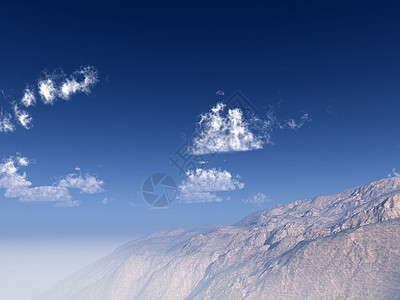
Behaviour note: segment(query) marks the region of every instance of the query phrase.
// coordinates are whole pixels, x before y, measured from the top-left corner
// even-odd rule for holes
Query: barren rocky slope
[[[43,295],[40,299],[231,299],[400,299],[400,178],[388,178],[332,195],[303,200],[256,212],[233,226],[212,226],[200,228],[157,232],[122,246],[106,257],[65,280]]]

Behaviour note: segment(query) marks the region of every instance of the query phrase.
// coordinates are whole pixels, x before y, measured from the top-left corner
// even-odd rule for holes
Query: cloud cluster
[[[179,200],[184,203],[193,203],[216,202],[222,201],[222,198],[218,197],[215,192],[226,191],[232,191],[244,188],[244,184],[239,181],[239,176],[233,176],[229,171],[212,168],[214,169],[196,169],[187,171],[186,178],[179,186],[180,193]]]
[[[98,81],[98,72],[94,67],[86,66],[75,71],[68,77],[62,72],[50,74],[46,73],[43,78],[38,81],[37,86],[37,90],[33,87],[26,87],[20,100],[15,100],[11,102],[12,108],[12,113],[5,113],[1,110],[0,117],[0,133],[6,133],[16,131],[16,123],[27,130],[33,127],[33,120],[28,111],[21,109],[22,106],[26,109],[37,104],[37,95],[45,105],[53,105],[58,99],[69,100],[71,96],[77,93],[82,93],[89,94],[92,88]]]
[[[208,111],[200,116],[200,120],[197,124],[196,134],[193,139],[190,149],[193,155],[198,155],[237,152],[249,151],[261,149],[267,144],[273,144],[271,138],[272,134],[275,129],[282,129],[297,130],[312,120],[308,113],[303,113],[298,120],[292,118],[285,120],[280,120],[275,114],[275,109],[271,106],[264,116],[258,117],[253,114],[247,115],[242,111],[242,107],[234,108],[227,108],[227,105],[223,103],[218,103]],[[185,203],[218,202],[223,200],[214,192],[221,191],[231,191],[243,188],[244,185],[234,178],[229,172],[214,169],[208,170],[197,169],[186,173],[187,177],[180,186],[181,195],[179,196],[181,201]],[[254,204],[259,206],[269,201],[264,194],[259,193],[249,198],[242,201],[249,204]],[[223,92],[218,91],[217,95],[223,95]]]
[[[26,157],[18,156],[12,156],[0,162],[0,188],[6,189],[5,190],[4,196],[8,198],[17,198],[21,202],[54,202],[55,206],[68,207],[79,206],[80,201],[71,199],[70,189],[78,189],[82,193],[90,194],[102,192],[103,190],[104,182],[89,174],[84,176],[76,174],[69,174],[69,175],[50,186],[42,186],[32,187],[32,183],[26,179],[26,173],[19,170],[22,168],[28,166],[30,162]]]
[[[306,123],[312,121],[308,113],[304,113],[298,121],[292,118],[288,120],[280,121],[275,115],[272,109],[267,112],[265,118],[259,118],[255,116],[251,116],[246,119],[241,108],[233,108],[225,111],[226,105],[222,103],[217,103],[209,112],[202,114],[200,120],[197,125],[197,133],[193,140],[192,151],[194,155],[200,155],[214,153],[222,153],[248,151],[262,149],[265,144],[272,144],[271,139],[271,134],[275,128],[297,130]]]
[[[243,200],[244,203],[249,204],[253,204],[259,206],[260,206],[265,203],[270,202],[271,202],[265,195],[261,193],[256,193],[258,194],[253,195],[253,197],[246,199]]]

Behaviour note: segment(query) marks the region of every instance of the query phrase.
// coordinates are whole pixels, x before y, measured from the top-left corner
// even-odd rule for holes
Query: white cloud
[[[2,162],[0,165],[0,188],[4,188],[8,191],[10,189],[18,189],[28,187],[32,184],[26,180],[26,173],[18,174],[19,167],[27,166],[27,162],[23,158],[19,157],[10,157]],[[22,164],[19,163],[22,162]]]
[[[33,120],[30,116],[26,111],[22,110],[16,105],[14,105],[14,111],[15,117],[17,121],[20,125],[26,129],[30,129],[33,125],[32,124]]]
[[[253,204],[259,206],[260,206],[265,203],[270,202],[271,202],[265,195],[261,193],[257,193],[257,194],[250,198],[246,199],[243,200],[244,203],[249,204]]]
[[[213,169],[199,169],[187,171],[186,176],[187,177],[179,186],[180,194],[179,199],[181,202],[188,203],[215,202],[222,202],[222,198],[217,196],[215,192],[226,191],[232,191],[244,188],[244,184],[239,181],[239,176],[233,176],[229,171],[217,169]]]
[[[181,192],[201,192],[208,191],[212,192],[219,191],[230,191],[243,188],[244,184],[238,181],[239,176],[233,177],[231,173],[225,170],[215,169],[201,169],[199,168],[195,170],[190,170],[186,172],[187,179],[181,183],[180,188]]]
[[[229,109],[226,115],[224,112],[226,105],[222,103],[218,103],[210,112],[201,115],[201,119],[199,123],[198,135],[193,139],[193,153],[197,155],[212,153],[233,152],[254,150],[261,149],[263,144],[263,137],[252,132],[251,128],[251,122],[243,118],[242,112],[239,108]]]
[[[311,119],[308,113],[304,113],[298,121],[292,118],[288,120],[279,120],[275,115],[273,108],[271,107],[263,119],[253,116],[246,119],[240,108],[233,108],[225,111],[226,105],[222,103],[218,103],[210,111],[202,115],[198,124],[197,133],[193,140],[192,153],[196,155],[248,151],[262,149],[265,144],[272,144],[271,139],[271,134],[275,128],[297,130],[303,126],[306,122],[310,122]]]
[[[58,184],[60,187],[80,189],[82,193],[92,194],[94,193],[98,193],[103,191],[103,188],[104,182],[91,175],[87,174],[86,174],[84,178],[82,175],[72,174],[68,174],[65,179],[60,180]]]
[[[27,157],[24,157],[18,156],[17,159],[18,164],[23,167],[25,167],[29,165],[29,161]]]
[[[58,94],[58,90],[55,86],[55,81],[51,78],[47,78],[39,81],[38,85],[39,93],[45,105],[46,104],[54,104],[55,101]]]
[[[44,79],[39,81],[38,86],[40,95],[42,99],[45,104],[54,104],[58,97],[66,100],[70,99],[71,95],[75,94],[80,92],[88,94],[90,93],[91,89],[98,81],[98,73],[95,67],[87,66],[75,71],[71,74],[69,78],[65,78],[64,74],[54,75],[49,75]]]
[[[55,202],[57,206],[70,207],[79,205],[80,201],[73,200],[69,189],[79,189],[83,193],[89,193],[89,194],[101,192],[103,191],[104,182],[93,176],[87,174],[85,177],[75,174],[70,174],[66,176],[66,178],[54,183],[50,186],[42,186],[32,187],[32,183],[26,179],[26,172],[20,172],[20,169],[29,165],[29,161],[26,157],[18,156],[11,156],[0,163],[0,188],[6,189],[5,190],[4,196],[8,198],[17,198],[21,202]]]
[[[71,95],[76,93],[81,92],[88,94],[92,86],[98,82],[98,77],[97,70],[92,67],[85,67],[73,73],[69,79],[65,79],[61,86],[60,91],[60,97],[64,99],[69,99]],[[80,80],[79,82],[79,77],[84,77]]]
[[[21,100],[22,105],[26,107],[34,106],[36,103],[36,98],[33,91],[31,89],[27,88],[26,88],[24,92],[24,94]]]
[[[179,202],[182,203],[190,204],[195,203],[203,203],[220,202],[223,200],[222,198],[217,196],[216,193],[206,192],[194,192],[190,193],[182,193],[178,198]]]
[[[12,122],[12,116],[8,113],[3,113],[3,111],[0,111],[0,133],[2,132],[6,133],[15,131],[15,127]]]
[[[29,187],[19,188],[11,186],[11,187],[7,189],[5,193],[5,197],[10,198],[19,198],[19,202],[71,202],[72,198],[68,190],[68,189],[62,187],[56,186],[49,186]]]

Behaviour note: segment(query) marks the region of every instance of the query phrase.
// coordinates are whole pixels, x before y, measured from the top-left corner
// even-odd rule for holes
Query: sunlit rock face
[[[233,226],[212,226],[199,228],[157,232],[124,245],[108,256],[58,284],[39,299],[42,299],[206,299],[400,299],[400,178],[389,178],[332,195],[303,200],[255,212]]]

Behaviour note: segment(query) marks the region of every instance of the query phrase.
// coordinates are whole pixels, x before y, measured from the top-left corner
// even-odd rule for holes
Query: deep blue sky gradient
[[[93,2],[2,4],[0,24],[0,87],[13,99],[18,99],[26,85],[35,83],[44,70],[62,69],[68,74],[83,65],[93,65],[99,70],[100,82],[89,96],[81,94],[73,96],[69,102],[60,101],[52,107],[40,104],[32,110],[35,126],[29,131],[20,128],[14,133],[0,135],[0,157],[7,157],[18,152],[37,161],[26,169],[28,179],[36,185],[49,185],[78,166],[85,172],[96,174],[106,182],[106,193],[95,195],[73,195],[84,203],[78,208],[54,208],[51,203],[19,203],[0,194],[0,235],[12,238],[31,236],[135,236],[154,230],[214,223],[232,224],[259,208],[240,201],[260,191],[273,200],[264,207],[338,191],[385,177],[395,167],[400,168],[399,110],[400,106],[400,22],[399,18],[400,6],[396,1],[317,1],[211,2],[159,2],[133,3],[114,1],[105,3]],[[297,131],[274,131],[272,138],[275,144],[261,150],[241,153],[219,154],[209,167],[219,167],[241,175],[246,188],[228,194],[232,200],[216,203],[183,205],[174,203],[167,209],[152,209],[141,199],[140,190],[144,179],[153,172],[162,171],[171,174],[178,182],[183,179],[170,164],[168,158],[191,134],[200,115],[221,99],[216,93],[222,89],[227,97],[238,89],[262,112],[268,105],[281,103],[277,113],[282,118],[297,117],[309,111],[312,121]],[[107,205],[99,204],[105,196],[116,198]],[[9,99],[0,98],[5,108]]]

